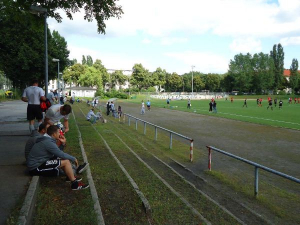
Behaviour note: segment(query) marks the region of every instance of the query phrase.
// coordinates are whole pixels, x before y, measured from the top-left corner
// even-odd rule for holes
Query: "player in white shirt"
[[[29,122],[29,128],[30,132],[34,131],[35,129],[34,125],[35,119],[37,119],[39,124],[39,126],[42,122],[43,116],[42,111],[40,105],[41,101],[46,101],[45,95],[43,89],[39,87],[38,86],[38,80],[34,79],[31,83],[32,85],[26,88],[23,93],[21,100],[25,102],[28,102],[27,113],[27,119]]]
[[[69,125],[68,121],[70,112],[71,114],[72,109],[70,105],[63,105],[58,104],[51,106],[47,111],[47,112],[45,116],[45,123],[52,125],[55,123],[60,122],[60,121],[63,117],[64,121],[63,123],[65,128],[65,133],[69,131]]]

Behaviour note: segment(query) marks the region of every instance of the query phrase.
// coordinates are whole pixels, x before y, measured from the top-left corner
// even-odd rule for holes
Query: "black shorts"
[[[38,105],[28,104],[27,111],[27,120],[35,120],[33,119],[42,120],[43,118],[42,111],[40,105]]]
[[[61,164],[61,160],[55,157],[47,161],[41,165],[37,168],[33,170],[29,171],[30,175],[35,176],[46,176],[48,177],[59,176],[59,168]]]

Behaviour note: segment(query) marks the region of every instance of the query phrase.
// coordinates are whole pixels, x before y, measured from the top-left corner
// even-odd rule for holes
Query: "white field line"
[[[97,192],[95,186],[92,176],[91,171],[89,166],[88,165],[87,172],[87,177],[90,187],[90,189],[93,201],[94,201],[94,207],[95,213],[96,211],[98,225],[105,225],[104,219],[102,213]],[[88,163],[88,161],[84,148],[81,136],[81,133],[77,124],[76,118],[73,111],[72,112],[78,133],[78,137],[80,146],[84,160],[84,161]]]
[[[167,167],[173,172],[180,177],[183,181],[187,183],[206,198],[213,203],[217,205],[224,211],[235,219],[241,224],[245,224],[244,225],[246,224],[238,218],[229,211],[224,207],[210,197],[199,189],[197,189],[195,185],[188,181],[181,175],[166,163],[149,151],[148,150],[141,142],[136,139],[134,140],[145,150],[150,154],[157,160],[163,164]],[[136,157],[148,167],[148,164],[141,159],[140,158],[127,144],[123,142],[123,141],[120,137],[115,134],[120,141],[133,153]],[[126,136],[130,136],[122,130],[119,131],[123,132]],[[192,208],[198,212],[198,211],[191,206]],[[200,215],[206,220],[201,214]],[[153,170],[150,166],[151,170]],[[154,173],[156,173],[155,170]],[[159,176],[158,173],[157,176]],[[163,179],[162,177],[161,179]]]

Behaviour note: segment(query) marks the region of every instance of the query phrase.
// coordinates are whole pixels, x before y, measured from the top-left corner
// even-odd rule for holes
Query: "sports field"
[[[191,109],[187,109],[187,100],[172,100],[170,103],[169,109],[176,110],[193,112],[194,113],[214,116],[254,123],[274,126],[295,129],[300,130],[300,104],[292,102],[292,104],[288,104],[288,98],[282,98],[283,104],[282,109],[279,109],[278,102],[276,108],[273,103],[273,111],[271,108],[267,109],[268,105],[267,96],[263,96],[262,107],[258,107],[256,100],[253,96],[245,96],[247,99],[247,108],[243,107],[244,103],[244,98],[239,97],[237,100],[235,96],[232,104],[229,96],[227,100],[223,99],[215,99],[217,106],[217,113],[209,113],[209,104],[210,100],[192,100],[191,103],[192,104]],[[151,106],[164,108],[168,106],[167,105],[166,100],[151,98]],[[142,95],[135,99],[131,99],[127,101],[137,103],[141,103],[141,100],[147,101],[150,98],[146,95]]]

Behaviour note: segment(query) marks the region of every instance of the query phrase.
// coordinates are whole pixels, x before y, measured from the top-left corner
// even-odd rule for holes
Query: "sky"
[[[285,68],[289,69],[293,58],[300,60],[300,0],[172,0],[121,0],[116,3],[122,6],[124,13],[121,19],[112,18],[106,21],[106,34],[98,34],[96,21],[88,22],[84,18],[84,10],[73,15],[73,20],[68,19],[63,11],[59,11],[63,19],[62,23],[58,23],[52,18],[48,19],[48,24],[51,31],[57,30],[67,41],[70,52],[70,59],[76,58],[79,63],[82,59],[82,55],[90,55],[94,61],[99,58],[107,69],[131,70],[135,63],[140,63],[151,72],[160,67],[170,73],[175,72],[180,75],[194,70],[204,73],[226,73],[231,59],[237,54],[253,54],[261,52],[269,54],[275,44],[282,43],[285,54]]]

